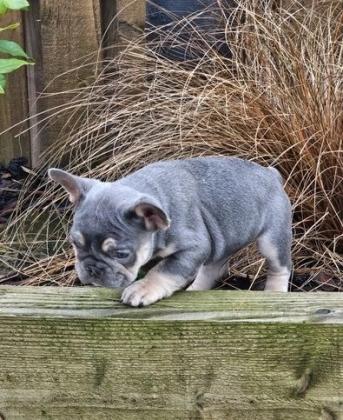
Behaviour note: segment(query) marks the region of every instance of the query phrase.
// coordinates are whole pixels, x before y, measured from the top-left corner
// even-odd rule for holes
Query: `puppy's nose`
[[[91,275],[93,277],[100,277],[102,274],[104,270],[103,268],[97,267],[93,265],[88,265],[86,269],[89,275]]]

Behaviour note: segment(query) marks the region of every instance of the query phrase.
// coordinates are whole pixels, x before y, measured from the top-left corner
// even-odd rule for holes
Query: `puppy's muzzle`
[[[83,268],[83,272],[84,274],[80,276],[80,279],[83,284],[91,284],[95,281],[100,282],[105,278],[107,277],[109,271],[109,267],[105,264],[101,262],[93,260],[92,258],[88,258],[82,263]]]
[[[105,270],[104,267],[99,267],[92,265],[88,265],[86,268],[87,273],[92,277],[96,277],[99,278],[103,276]]]

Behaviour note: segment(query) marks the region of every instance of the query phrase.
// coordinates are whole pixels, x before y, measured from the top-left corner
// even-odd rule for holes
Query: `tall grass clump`
[[[235,8],[226,9],[219,3],[216,11],[218,24],[213,34],[199,30],[195,22],[198,17],[192,15],[171,27],[159,28],[147,44],[143,39],[130,44],[111,62],[106,64],[92,86],[74,92],[74,99],[63,108],[55,109],[43,116],[43,121],[52,124],[60,117],[67,121],[59,137],[42,158],[39,174],[29,179],[11,221],[1,236],[1,262],[18,274],[23,283],[38,284],[50,282],[69,284],[74,283],[73,257],[65,240],[71,213],[63,192],[46,180],[46,169],[51,166],[63,166],[78,174],[113,180],[149,163],[158,160],[204,155],[220,155],[235,156],[274,166],[281,172],[294,209],[294,290],[343,290],[343,153],[342,148],[343,116],[343,3],[339,0],[308,2],[289,2],[238,0]],[[229,273],[249,276],[251,280],[262,279],[264,274],[263,261],[252,247],[233,258]],[[186,48],[193,58],[188,62],[174,61],[160,55],[166,45],[170,48]],[[184,46],[181,34],[188,31],[193,34]],[[223,42],[230,53],[223,56]]]

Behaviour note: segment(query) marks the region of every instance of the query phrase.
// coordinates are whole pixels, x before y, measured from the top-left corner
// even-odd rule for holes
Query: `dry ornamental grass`
[[[236,9],[226,10],[218,6],[219,23],[214,33],[204,33],[197,27],[195,16],[187,18],[172,28],[166,27],[158,29],[147,46],[143,38],[129,45],[111,62],[106,64],[91,86],[72,92],[73,99],[68,103],[43,114],[42,123],[53,124],[61,118],[67,121],[59,138],[43,157],[38,176],[29,178],[10,223],[1,235],[0,256],[2,264],[14,272],[20,284],[47,284],[73,285],[75,279],[72,254],[66,238],[71,213],[63,192],[46,180],[46,169],[51,166],[64,166],[78,174],[113,180],[149,163],[158,160],[204,155],[222,155],[237,156],[277,167],[283,176],[286,189],[294,206],[294,232],[293,253],[294,263],[293,290],[327,290],[338,291],[343,289],[343,152],[342,147],[343,113],[343,3],[339,0],[304,2],[288,1],[286,6],[274,1],[255,2],[238,0]],[[248,276],[257,289],[264,278],[263,260],[252,246],[232,258],[227,280],[234,288],[243,286],[238,280]],[[160,56],[161,48],[185,48],[193,58],[192,62],[177,62]],[[186,46],[180,34],[193,33]],[[224,44],[213,45],[213,39],[224,40]],[[231,54],[222,55],[224,45]]]

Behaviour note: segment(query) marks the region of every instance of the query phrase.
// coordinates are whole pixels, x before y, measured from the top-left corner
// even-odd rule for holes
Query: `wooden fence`
[[[300,293],[286,294],[255,292],[210,291],[206,292],[183,292],[147,308],[129,308],[119,304],[117,291],[101,288],[52,288],[9,287],[1,286],[0,291],[0,418],[8,420],[17,419],[95,419],[184,420],[188,419],[249,420],[259,419],[300,420],[343,420],[343,300],[339,293]]]
[[[12,157],[25,156],[36,166],[41,152],[52,143],[58,134],[60,125],[40,131],[35,127],[36,119],[31,119],[30,128],[28,122],[18,123],[47,109],[63,104],[66,98],[62,95],[58,97],[37,99],[41,92],[64,91],[80,87],[88,79],[92,69],[88,67],[80,68],[78,72],[68,76],[59,78],[50,86],[50,82],[60,75],[80,65],[85,56],[95,52],[101,47],[112,45],[121,38],[131,38],[144,27],[145,11],[145,0],[85,0],[79,1],[57,0],[30,0],[30,11],[22,13],[12,13],[1,19],[1,23],[17,21],[22,22],[19,30],[6,32],[6,39],[12,39],[23,45],[36,64],[20,70],[10,75],[6,95],[0,95],[0,163],[7,163]],[[29,128],[27,132],[19,136],[17,134]],[[13,125],[14,129],[7,131]]]
[[[67,73],[83,63],[86,56],[104,47],[106,56],[115,54],[118,48],[107,48],[122,41],[134,39],[144,29],[146,0],[84,0],[80,1],[58,0],[30,0],[30,9],[26,13],[14,12],[1,19],[3,24],[15,21],[22,23],[20,29],[10,32],[5,32],[4,36],[20,43],[34,60],[36,65],[23,68],[10,76],[6,95],[0,95],[0,164],[7,163],[12,157],[26,156],[34,167],[38,165],[40,153],[55,141],[65,120],[52,126],[47,125],[43,130],[44,123],[37,129],[37,122],[42,122],[43,117],[33,117],[47,110],[59,107],[68,100],[67,93],[48,97],[50,92],[64,92],[82,87],[89,79],[89,75],[93,73],[91,66],[80,67],[77,72]],[[217,0],[184,0],[175,2],[171,0],[154,0],[161,5],[179,12],[191,10],[202,4],[217,4]],[[284,5],[294,0],[275,0],[275,5]],[[311,4],[310,0],[306,0],[302,4]],[[226,0],[233,5],[235,1]],[[45,95],[41,96],[42,91]]]

